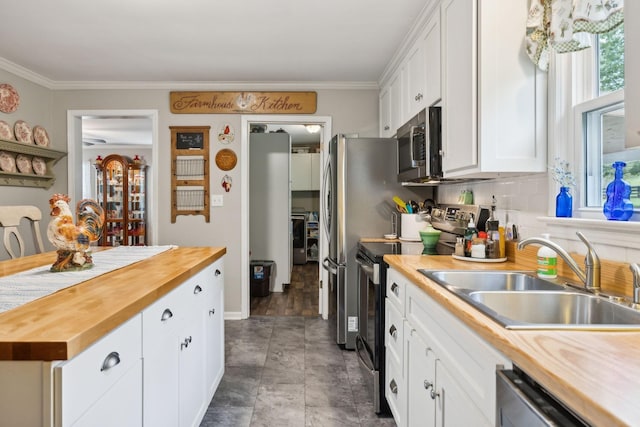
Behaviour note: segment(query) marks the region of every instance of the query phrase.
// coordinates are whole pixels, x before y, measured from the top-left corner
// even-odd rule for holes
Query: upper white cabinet
[[[391,110],[390,87],[386,86],[381,89],[379,97],[379,136],[385,138],[392,137],[396,133],[396,129],[392,129],[391,122]]]
[[[441,7],[442,106],[443,166],[445,177],[494,177],[503,174],[546,171],[546,124],[545,117],[546,95],[546,80],[526,55],[522,40],[528,12],[527,0],[497,0],[489,2],[462,0],[443,0]]]
[[[428,21],[423,31],[410,49],[406,59],[406,72],[407,88],[405,101],[406,105],[406,115],[403,119],[401,124],[405,122],[423,109],[432,105],[440,99],[440,68],[441,64],[440,57],[440,33],[439,14],[435,13]]]
[[[291,153],[291,191],[320,191],[320,153]]]

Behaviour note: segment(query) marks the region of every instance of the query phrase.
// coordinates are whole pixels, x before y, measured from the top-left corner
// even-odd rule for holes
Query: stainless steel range
[[[358,265],[358,296],[359,300],[358,315],[360,330],[356,338],[356,349],[363,372],[372,394],[376,413],[389,413],[388,405],[384,395],[385,373],[385,308],[387,264],[382,260],[385,254],[434,255],[451,255],[454,251],[456,237],[462,236],[471,216],[483,226],[489,215],[489,209],[476,205],[447,205],[431,209],[433,227],[442,231],[440,239],[434,252],[426,253],[421,242],[359,242],[356,258]]]

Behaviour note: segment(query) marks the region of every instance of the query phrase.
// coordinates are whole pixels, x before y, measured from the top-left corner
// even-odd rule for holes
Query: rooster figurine
[[[101,237],[102,229],[105,220],[104,211],[96,201],[91,199],[84,199],[78,202],[76,210],[77,216],[77,224],[73,223],[73,216],[69,204],[70,198],[63,194],[54,194],[49,201],[52,219],[47,227],[47,236],[50,242],[57,248],[58,257],[50,270],[56,272],[85,269],[93,266],[92,259],[89,251],[90,243],[97,241]]]

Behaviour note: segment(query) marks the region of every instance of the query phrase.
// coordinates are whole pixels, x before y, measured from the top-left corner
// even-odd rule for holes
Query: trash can
[[[250,297],[261,297],[268,296],[270,292],[270,286],[271,280],[275,267],[275,262],[271,260],[252,260],[250,263]]]

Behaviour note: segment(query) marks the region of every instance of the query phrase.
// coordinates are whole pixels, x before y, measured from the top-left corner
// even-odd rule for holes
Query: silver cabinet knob
[[[389,130],[390,128],[389,124],[388,126],[387,124],[385,127],[384,125],[384,130]]]
[[[200,294],[198,293],[202,292],[202,287],[200,285],[196,285],[193,292],[195,294]]]
[[[394,282],[391,286],[391,291],[397,296],[399,296],[399,286],[395,283]]]
[[[433,383],[427,380],[424,380],[423,384],[425,389],[427,390],[433,386]]]
[[[173,317],[173,315],[172,311],[168,308],[164,310],[161,317],[161,321],[163,322],[168,320]]]
[[[390,389],[393,394],[397,394],[398,393],[398,389],[397,384],[394,379],[392,379],[389,385]]]
[[[389,334],[395,339],[397,339],[397,327],[396,329],[395,325],[392,325],[389,330]]]
[[[216,277],[220,275],[221,273],[222,272],[218,269],[216,269],[215,274]]]
[[[430,392],[430,397],[434,400],[441,394],[437,392],[436,393],[435,388],[432,388]]]

